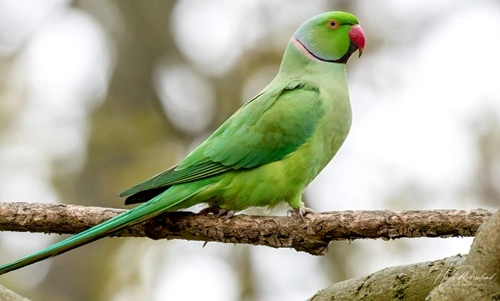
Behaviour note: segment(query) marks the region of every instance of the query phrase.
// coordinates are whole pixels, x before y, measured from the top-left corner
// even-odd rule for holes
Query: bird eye
[[[332,29],[336,29],[339,25],[337,21],[333,19],[329,21],[328,22],[328,26]]]

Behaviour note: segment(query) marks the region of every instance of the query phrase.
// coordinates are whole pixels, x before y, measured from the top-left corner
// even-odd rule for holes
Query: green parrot
[[[235,212],[251,207],[273,207],[285,201],[302,217],[313,210],[304,207],[301,197],[306,186],[310,183],[335,155],[348,135],[351,123],[351,113],[346,74],[346,61],[358,49],[360,57],[365,45],[365,36],[356,17],[346,12],[335,11],[321,14],[310,19],[300,26],[288,44],[278,74],[271,83],[239,109],[205,141],[188,155],[177,165],[121,193],[119,197],[127,197],[125,204],[144,203],[107,221],[37,252],[7,264],[0,266],[0,275],[63,253],[147,220],[162,213],[187,208],[204,202],[211,206],[201,213],[215,212],[221,215],[231,216]]]

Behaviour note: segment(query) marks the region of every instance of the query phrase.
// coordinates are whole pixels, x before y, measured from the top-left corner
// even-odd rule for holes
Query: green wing
[[[316,86],[298,81],[288,85],[283,85],[278,88],[268,88],[248,102],[215,131],[209,138],[177,165],[121,193],[120,196],[130,196],[125,203],[129,204],[146,201],[174,184],[184,183],[213,176],[229,170],[252,168],[279,160],[293,152],[310,138],[324,113],[319,90]]]

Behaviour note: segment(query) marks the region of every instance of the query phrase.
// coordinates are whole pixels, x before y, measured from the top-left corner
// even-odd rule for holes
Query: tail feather
[[[102,223],[48,247],[39,251],[7,264],[0,266],[0,275],[13,271],[43,260],[66,252],[89,243],[107,236],[118,231],[145,221],[166,211],[170,208],[177,205],[183,201],[197,193],[201,189],[195,189],[191,193],[177,197],[173,200],[166,198],[165,194],[161,194],[147,202],[135,208],[121,214]]]

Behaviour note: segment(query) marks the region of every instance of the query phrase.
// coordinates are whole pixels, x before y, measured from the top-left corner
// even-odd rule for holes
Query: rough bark
[[[305,222],[297,216],[256,216],[238,215],[227,219],[210,215],[199,215],[189,212],[171,212],[163,214],[144,223],[116,233],[112,236],[124,236],[149,237],[153,239],[178,239],[261,245],[277,248],[283,247],[290,248],[316,255],[322,255],[327,252],[329,243],[334,240],[374,239],[378,238],[387,239],[422,237],[451,237],[474,236],[479,226],[491,215],[493,211],[481,210],[442,210],[420,211],[348,211],[330,212],[308,215]],[[38,232],[64,234],[75,234],[96,225],[125,211],[120,209],[116,209],[57,204],[11,203],[0,203],[0,231]]]
[[[309,300],[314,301],[339,300],[359,300],[368,301],[391,300],[422,301],[436,286],[441,284],[448,275],[449,272],[455,270],[458,265],[465,259],[464,254],[451,257],[439,260],[386,268],[370,275],[343,281],[335,284],[318,292]]]
[[[500,211],[498,211],[480,227],[468,255],[459,255],[435,261],[387,268],[367,276],[347,280],[333,285],[320,291],[313,296],[309,301],[342,300],[396,300],[415,301],[419,300],[436,301],[485,300],[500,300]]]
[[[469,254],[463,262],[459,265],[451,276],[441,285],[435,288],[426,300],[431,301],[477,300],[500,300],[500,211],[497,211],[494,215],[485,222],[480,228],[471,247]]]

